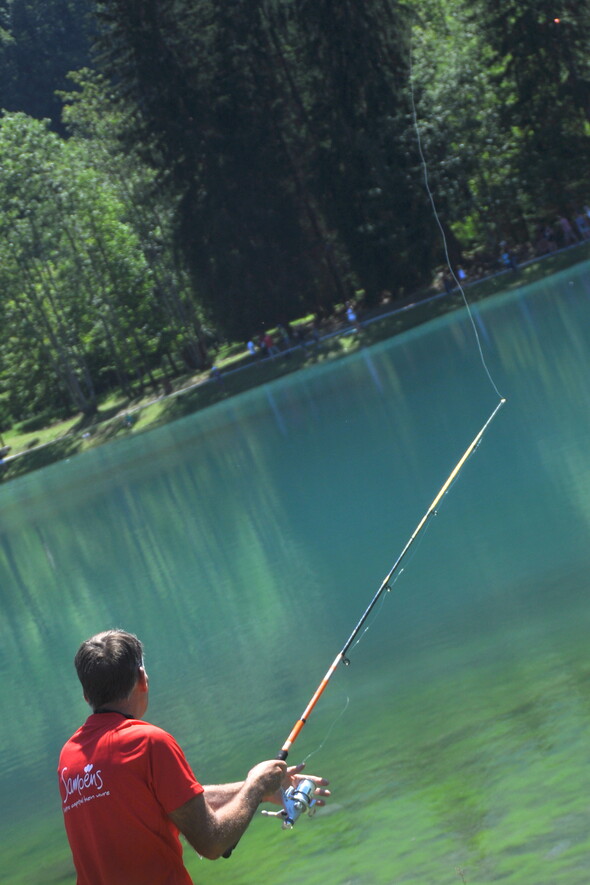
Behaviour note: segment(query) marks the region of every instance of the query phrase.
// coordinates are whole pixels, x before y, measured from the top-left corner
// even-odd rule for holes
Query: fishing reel
[[[303,779],[296,784],[291,786],[286,790],[281,791],[282,795],[283,809],[277,812],[261,811],[266,816],[277,817],[282,819],[282,829],[291,829],[299,817],[303,813],[307,813],[311,816],[315,811],[314,807],[317,801],[314,797],[314,793],[317,785],[309,779]]]

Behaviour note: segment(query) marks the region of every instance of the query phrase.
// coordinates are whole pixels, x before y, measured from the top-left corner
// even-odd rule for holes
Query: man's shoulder
[[[156,741],[175,741],[174,737],[168,732],[162,728],[152,723],[142,720],[131,719],[126,721],[124,729],[129,729],[131,732],[141,734]]]
[[[141,738],[161,742],[174,741],[173,736],[162,728],[145,720],[128,718],[117,724],[117,727],[113,730],[120,738]]]
[[[139,751],[147,753],[161,765],[169,763],[182,766],[187,764],[184,752],[174,736],[160,727],[151,723],[140,720],[128,720],[124,727],[120,729],[117,739],[117,744],[122,751],[133,754]]]

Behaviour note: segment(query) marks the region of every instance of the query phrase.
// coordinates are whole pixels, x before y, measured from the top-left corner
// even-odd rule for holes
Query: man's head
[[[145,677],[143,666],[143,645],[136,636],[120,629],[112,629],[98,634],[83,642],[76,654],[74,661],[78,677],[82,685],[85,698],[93,710],[127,700],[138,680],[140,674]]]

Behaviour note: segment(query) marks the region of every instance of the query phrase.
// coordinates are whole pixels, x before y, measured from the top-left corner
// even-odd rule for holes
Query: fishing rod
[[[347,666],[350,662],[346,655],[367,619],[384,592],[391,589],[390,582],[418,536],[432,517],[437,513],[436,509],[458,475],[465,463],[478,446],[488,428],[505,402],[506,398],[501,398],[483,426],[469,445],[447,478],[385,578],[342,648],[339,652],[315,691],[301,716],[296,722],[276,757],[281,760],[286,760],[290,750],[327,686],[337,667],[342,663]],[[313,781],[305,779],[283,792],[283,811],[269,814],[283,819],[283,828],[291,828],[301,813],[312,810],[315,803],[313,796],[315,789]]]

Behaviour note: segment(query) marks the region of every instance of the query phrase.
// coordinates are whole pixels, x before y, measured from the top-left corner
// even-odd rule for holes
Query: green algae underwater
[[[152,688],[149,718],[176,734],[201,781],[235,780],[259,759],[273,756],[447,475],[489,413],[494,397],[481,370],[468,317],[455,313],[345,359],[271,384],[150,433],[84,454],[0,487],[1,700],[0,783],[2,790],[2,880],[15,885],[75,882],[63,829],[55,768],[59,746],[86,715],[71,661],[81,639],[107,626],[120,625],[142,636]],[[507,403],[467,464],[359,643],[350,650],[351,667],[339,669],[289,756],[331,779],[331,803],[287,833],[271,819],[257,818],[230,859],[211,863],[184,852],[195,882],[347,885],[505,882],[521,885],[587,885],[590,856],[588,763],[590,695],[588,567],[590,507],[590,264],[586,264],[473,308],[486,358]]]

